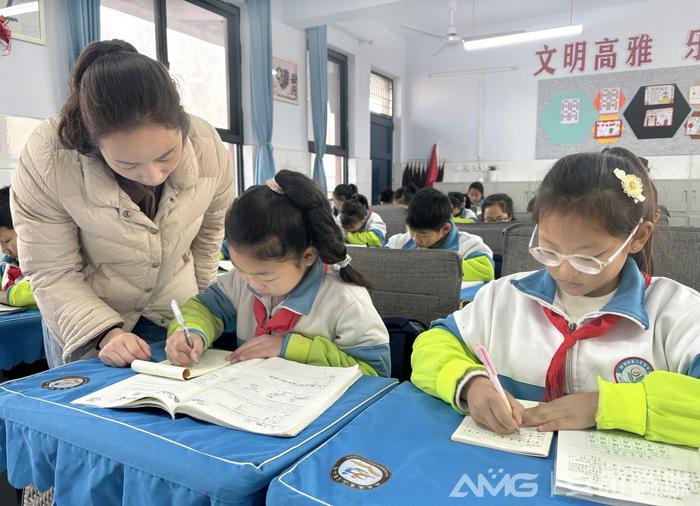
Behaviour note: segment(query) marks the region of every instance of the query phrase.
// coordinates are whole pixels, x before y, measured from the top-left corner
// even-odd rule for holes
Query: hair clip
[[[341,260],[341,261],[336,263],[335,265],[341,269],[347,267],[350,263],[352,259],[350,255],[348,254],[347,253],[345,259]]]
[[[643,184],[641,178],[634,174],[628,174],[616,167],[613,171],[615,175],[621,182],[622,188],[625,193],[634,200],[635,205],[636,204],[645,200],[645,196],[643,194]]]
[[[265,182],[265,185],[271,190],[276,193],[280,195],[284,195],[285,193],[284,191],[276,180],[274,176]]]

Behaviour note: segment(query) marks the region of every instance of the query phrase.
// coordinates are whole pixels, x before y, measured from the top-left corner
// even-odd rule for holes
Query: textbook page
[[[555,494],[574,496],[610,504],[632,504],[696,506],[700,504],[700,454],[697,449],[649,441],[638,435],[617,431],[590,431],[559,431],[556,461]]]
[[[542,457],[548,457],[553,437],[553,432],[539,432],[536,427],[520,427],[518,432],[505,435],[500,435],[478,424],[467,414],[451,437],[453,441],[481,446],[519,454]],[[526,408],[535,407],[538,403],[532,401],[518,400]]]
[[[131,369],[135,372],[180,380],[186,380],[208,374],[224,367],[231,365],[225,358],[232,352],[226,350],[208,349],[200,357],[198,363],[186,367],[174,365],[167,360],[158,363],[149,361],[139,360],[134,360],[131,365]],[[200,337],[193,336],[194,340]]]
[[[258,361],[255,366],[240,370],[236,368],[240,363],[216,372],[222,376],[206,388],[178,407],[177,411],[203,420],[238,429],[262,434],[282,436],[295,436],[335,402],[361,375],[359,366],[345,368],[313,366],[274,357]]]

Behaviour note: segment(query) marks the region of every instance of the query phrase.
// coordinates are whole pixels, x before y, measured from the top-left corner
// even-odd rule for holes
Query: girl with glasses
[[[627,159],[606,153],[585,153],[563,157],[552,168],[541,184],[532,214],[536,225],[528,252],[545,267],[540,271],[511,275],[486,285],[471,304],[436,323],[414,343],[412,381],[427,393],[442,399],[496,432],[506,434],[528,426],[544,431],[588,428],[617,429],[637,433],[649,439],[700,447],[700,293],[672,280],[653,276],[652,237],[656,198],[647,172]],[[487,349],[509,399],[503,402],[474,353],[479,342]],[[526,410],[515,398],[540,401],[539,406]]]

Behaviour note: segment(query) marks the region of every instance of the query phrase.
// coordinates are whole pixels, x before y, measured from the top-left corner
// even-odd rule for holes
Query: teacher
[[[114,40],[91,43],[81,54],[70,77],[70,94],[57,118],[48,119],[33,132],[23,149],[12,185],[12,209],[21,267],[30,279],[44,322],[44,342],[50,367],[97,355],[106,365],[126,366],[136,359],[150,359],[150,343],[165,340],[166,326],[173,316],[169,305],[172,298],[182,303],[215,280],[225,213],[233,198],[233,172],[227,153],[214,127],[184,111],[174,82],[163,65],[141,54],[129,43]]]

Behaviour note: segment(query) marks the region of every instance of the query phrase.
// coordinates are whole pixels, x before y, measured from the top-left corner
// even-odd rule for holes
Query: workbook
[[[536,427],[521,427],[518,432],[504,435],[497,434],[491,430],[480,425],[467,414],[451,437],[453,441],[470,444],[520,454],[541,457],[548,457],[553,437],[553,432],[539,432]],[[536,407],[538,403],[532,401],[518,400],[526,408]]]
[[[3,304],[0,303],[0,314],[2,313],[17,312],[22,311],[25,309],[19,307],[15,307]]]
[[[700,453],[697,449],[649,441],[640,436],[625,432],[588,430],[584,431],[560,431],[558,437],[554,492],[558,495],[565,495],[607,504],[624,505],[628,504],[695,506],[700,505]]]
[[[357,365],[346,368],[315,366],[289,361],[279,357],[256,359],[239,362],[187,381],[144,374],[137,374],[124,380],[75,400],[74,404],[105,408],[122,408],[155,407],[165,410],[174,418],[176,414],[181,414],[226,427],[267,435],[291,437],[296,435],[310,424],[347,391],[350,386],[362,375]]]
[[[187,380],[211,373],[223,367],[231,365],[226,358],[231,352],[226,350],[208,349],[199,358],[198,362],[186,367],[174,365],[170,361],[166,360],[158,363],[149,361],[139,360],[134,360],[131,365],[131,369],[135,372],[180,380]],[[199,337],[194,336],[195,339]]]

